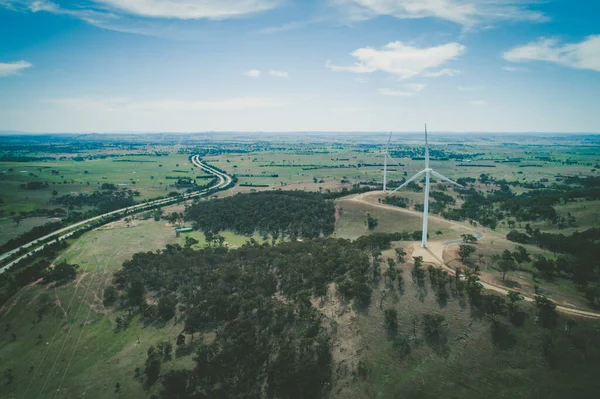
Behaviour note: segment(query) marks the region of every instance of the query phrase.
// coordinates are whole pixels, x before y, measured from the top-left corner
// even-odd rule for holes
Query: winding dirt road
[[[455,243],[462,242],[462,240],[454,240],[443,243],[439,241],[428,241],[428,248],[422,248],[418,243],[414,244],[413,251],[413,256],[423,256],[425,260],[438,265],[445,270],[454,274],[456,271],[444,263],[443,258],[443,251],[447,246]],[[376,199],[368,200],[369,198],[382,195],[383,191],[373,191],[344,198],[344,200],[361,203],[366,205],[420,217],[422,217],[423,213],[412,210],[378,203]],[[600,313],[592,312],[564,306],[560,305],[555,302],[557,311],[576,316],[600,319]],[[476,235],[478,239],[484,236],[486,229],[477,230],[472,227],[462,223],[449,220],[430,214],[429,219],[459,227],[472,231]],[[485,289],[494,291],[505,295],[510,291],[506,288],[492,283],[480,281],[482,285]],[[534,298],[522,292],[518,292],[523,296],[525,301],[533,304]]]

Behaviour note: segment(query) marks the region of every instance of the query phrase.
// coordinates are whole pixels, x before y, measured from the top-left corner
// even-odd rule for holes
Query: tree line
[[[532,265],[541,277],[549,279],[557,276],[564,275],[572,279],[594,307],[600,308],[600,241],[600,228],[591,228],[581,232],[575,232],[569,235],[550,233],[542,233],[538,228],[533,229],[527,224],[525,233],[514,230],[507,233],[507,239],[522,244],[529,243],[559,254],[555,259],[548,259],[542,256],[537,256]]]

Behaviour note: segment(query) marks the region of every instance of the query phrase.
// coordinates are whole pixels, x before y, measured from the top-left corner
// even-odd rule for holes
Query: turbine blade
[[[424,174],[427,172],[424,169],[413,176],[400,186],[395,189],[389,193],[397,192],[396,191],[404,187],[410,183],[411,182],[419,178]]]
[[[431,173],[433,175],[439,179],[443,181],[451,183],[459,187],[463,188],[465,187],[444,176],[437,172],[432,170]]]
[[[389,146],[391,141],[392,133],[391,131],[389,137],[389,138],[387,143],[385,153],[388,154]]]
[[[395,163],[398,167],[402,168],[402,166],[393,158],[388,154],[388,159]]]
[[[427,130],[427,126],[425,123],[425,158],[426,168],[429,168],[429,150],[428,143]]]

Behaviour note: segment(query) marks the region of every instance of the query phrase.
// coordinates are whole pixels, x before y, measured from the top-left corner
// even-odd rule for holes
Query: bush
[[[529,243],[530,239],[530,238],[527,234],[519,232],[515,230],[511,230],[507,235],[506,238],[511,241],[523,244],[525,244]]]

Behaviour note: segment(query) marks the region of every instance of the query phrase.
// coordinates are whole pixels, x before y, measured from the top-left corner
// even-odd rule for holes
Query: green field
[[[58,257],[57,262],[64,261],[79,265],[85,270],[93,269],[98,264],[106,264],[107,268],[112,270],[119,269],[124,261],[131,259],[132,255],[139,252],[154,251],[160,249],[164,249],[166,245],[173,244],[185,245],[185,237],[192,237],[200,242],[193,247],[198,248],[207,246],[203,233],[195,231],[181,233],[178,238],[172,225],[162,220],[157,222],[152,219],[144,220],[140,216],[139,218],[118,221],[86,233],[75,241]],[[248,237],[224,231],[221,235],[225,238],[225,245],[238,248],[252,238],[259,242],[265,241],[258,235]]]
[[[165,176],[171,176],[192,177],[205,174],[193,167],[185,155],[174,155],[160,157],[152,156],[143,156],[89,160],[81,162],[69,160],[19,163],[0,162],[0,170],[3,174],[0,183],[0,191],[5,204],[2,208],[6,214],[10,212],[29,211],[41,207],[56,207],[48,204],[53,197],[52,192],[56,191],[58,196],[74,193],[90,193],[103,183],[109,183],[140,192],[139,200],[143,200],[166,195],[168,191],[178,191],[168,187],[174,181],[165,179]],[[21,184],[37,181],[48,182],[49,187],[38,190],[27,190],[20,188]],[[58,175],[51,174],[53,170],[58,171]],[[173,172],[179,170],[186,172]]]

